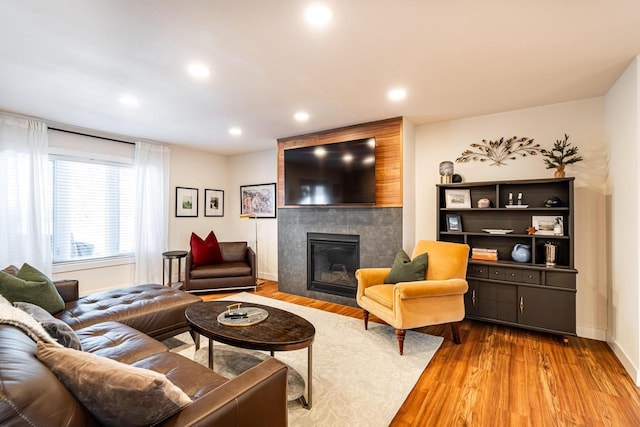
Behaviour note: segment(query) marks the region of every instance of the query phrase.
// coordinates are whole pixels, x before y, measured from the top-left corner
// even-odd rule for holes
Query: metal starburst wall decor
[[[528,155],[536,155],[543,151],[539,144],[534,144],[534,139],[523,137],[519,138],[515,136],[505,140],[504,137],[494,141],[482,140],[481,144],[473,142],[470,146],[476,151],[470,150],[465,150],[460,157],[456,159],[456,162],[467,162],[471,160],[477,160],[481,162],[492,161],[491,165],[505,165],[507,160],[515,160],[518,156],[525,157]]]

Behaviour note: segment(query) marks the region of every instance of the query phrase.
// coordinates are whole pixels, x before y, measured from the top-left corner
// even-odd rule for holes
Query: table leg
[[[171,287],[172,287],[172,268],[173,260],[171,259],[169,259],[169,275],[168,286]]]
[[[299,398],[304,408],[310,410],[312,407],[312,345],[309,345],[308,350],[308,362],[307,395],[307,399],[305,399],[304,395]]]
[[[166,285],[166,260],[167,259],[163,258],[163,285]]]
[[[213,341],[210,337],[209,339],[209,343],[208,358],[209,369],[213,370],[214,362],[213,345]]]

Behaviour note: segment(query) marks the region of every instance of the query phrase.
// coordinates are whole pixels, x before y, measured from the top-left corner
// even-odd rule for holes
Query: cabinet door
[[[541,288],[526,287],[520,286],[518,292],[519,301],[518,316],[518,323],[525,325],[537,327],[559,332],[563,332],[571,334],[575,334],[576,326],[575,313],[576,309],[575,298],[575,293],[570,291],[549,290]]]
[[[497,285],[495,283],[485,282],[478,282],[477,291],[477,315],[484,318],[495,319],[497,316],[497,305],[498,301],[497,290]]]
[[[465,312],[466,316],[477,316],[477,301],[478,303],[477,296],[477,290],[478,282],[472,280],[468,280],[468,285],[469,287],[467,292],[464,296],[465,308]]]
[[[493,283],[470,280],[468,280],[469,289],[465,295],[465,311],[467,316],[475,317],[479,317],[491,319],[495,319],[497,315],[498,300],[497,285]]]

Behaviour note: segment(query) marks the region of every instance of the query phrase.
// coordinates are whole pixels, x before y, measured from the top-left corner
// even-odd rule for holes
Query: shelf
[[[481,232],[465,232],[441,231],[440,233],[441,235],[462,236],[476,236],[496,238],[516,238],[523,239],[521,238],[544,239],[561,239],[568,240],[570,236],[543,235],[534,235],[524,234],[508,233],[504,234]]]
[[[471,248],[496,249],[499,260],[469,259],[467,271],[468,292],[464,295],[466,317],[564,335],[575,335],[575,318],[576,270],[574,266],[574,235],[573,178],[527,180],[441,184],[437,185],[437,222],[436,227],[438,240],[467,244]],[[562,218],[563,235],[528,234],[527,230],[535,223],[539,224],[544,216]],[[467,190],[458,192],[469,200],[470,208],[446,208],[447,201],[452,199],[446,195],[448,189]],[[530,260],[526,263],[513,261],[511,254],[516,244],[523,244],[530,247]],[[546,266],[547,241],[555,246],[555,266]],[[521,193],[524,207],[516,208],[504,207],[509,198]],[[446,231],[451,214],[460,221],[452,223],[465,231]],[[544,202],[552,197],[558,198],[562,205],[557,207],[545,207]],[[488,199],[493,207],[483,208],[475,207],[481,199]],[[483,229],[502,230],[514,230],[508,233],[488,233]]]
[[[463,211],[507,211],[511,213],[521,213],[530,211],[534,211],[539,212],[539,211],[552,212],[568,212],[570,208],[566,207],[558,207],[550,208],[541,206],[539,207],[534,207],[522,208],[518,209],[502,207],[477,208],[448,208],[444,207],[439,210],[444,211],[454,212]]]
[[[509,267],[513,267],[533,269],[543,271],[555,271],[577,273],[577,270],[568,266],[557,265],[552,267],[547,267],[546,264],[523,263],[510,260],[500,260],[494,261],[473,259],[469,258],[469,264],[482,265],[492,266]]]

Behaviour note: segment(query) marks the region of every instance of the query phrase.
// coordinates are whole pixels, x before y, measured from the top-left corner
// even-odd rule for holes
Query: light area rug
[[[370,322],[368,331],[364,329],[362,320],[340,315],[243,292],[222,299],[276,307],[296,314],[306,319],[314,325],[316,332],[312,350],[313,362],[313,406],[311,410],[304,409],[298,401],[290,401],[288,405],[289,426],[388,426],[444,339],[413,331],[407,331],[404,346],[404,354],[400,357],[394,328],[389,326]],[[307,349],[286,352],[276,352],[275,357],[297,370],[307,380]],[[170,345],[172,350],[205,364],[208,340],[203,337],[200,357],[196,357],[193,342],[188,334],[183,334],[184,345]],[[227,347],[215,342],[216,349]]]

